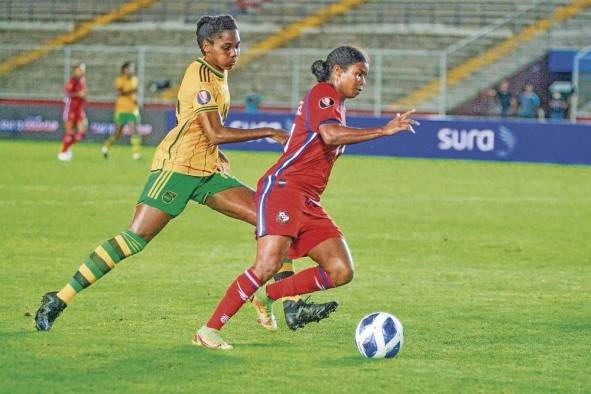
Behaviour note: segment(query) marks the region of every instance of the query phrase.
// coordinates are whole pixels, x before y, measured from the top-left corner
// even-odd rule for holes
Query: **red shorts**
[[[276,181],[273,185],[267,185],[267,178],[259,183],[255,197],[255,202],[257,209],[257,221],[256,232],[257,238],[267,235],[279,235],[288,236],[293,239],[288,255],[291,260],[307,256],[308,252],[317,245],[327,239],[343,237],[339,228],[318,203],[305,196],[301,191],[294,187],[283,186]]]
[[[70,122],[74,124],[81,122],[86,120],[86,117],[84,109],[80,109],[72,108],[65,106],[63,114],[63,118],[64,122]]]

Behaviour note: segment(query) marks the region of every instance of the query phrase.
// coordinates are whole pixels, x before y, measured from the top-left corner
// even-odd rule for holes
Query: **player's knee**
[[[354,276],[354,271],[352,265],[347,261],[340,261],[335,263],[329,273],[329,275],[335,287],[344,285],[352,281]]]
[[[266,282],[271,279],[276,272],[280,269],[282,262],[280,259],[269,259],[263,260],[257,259],[253,267],[253,270],[257,276],[262,282]]]
[[[145,244],[149,243],[155,236],[156,234],[152,232],[148,231],[142,231],[139,229],[130,227],[128,230],[133,232],[146,242],[145,243]]]

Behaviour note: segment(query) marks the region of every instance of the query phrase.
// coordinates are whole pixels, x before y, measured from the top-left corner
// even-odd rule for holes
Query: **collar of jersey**
[[[222,79],[224,79],[224,74],[220,72],[217,70],[202,58],[197,58],[197,62],[201,63],[202,64],[208,68],[211,72],[219,78]]]

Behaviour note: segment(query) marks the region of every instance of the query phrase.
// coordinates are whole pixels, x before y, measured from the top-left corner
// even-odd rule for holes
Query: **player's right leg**
[[[109,151],[114,143],[119,139],[122,134],[122,129],[123,131],[124,124],[120,123],[119,121],[118,114],[115,114],[115,119],[116,129],[114,133],[110,136],[107,139],[101,149],[101,152],[104,158],[107,159],[109,158]]]
[[[74,122],[70,118],[70,113],[65,111],[64,116],[64,127],[65,129],[63,137],[60,151],[58,154],[58,159],[62,161],[70,161],[72,158],[72,154],[70,149],[71,145],[75,142],[74,127]]]
[[[129,123],[129,128],[130,126],[131,132],[130,142],[132,149],[132,156],[133,160],[140,160],[141,156],[142,137],[137,129],[137,124],[134,120],[134,122]]]
[[[86,260],[78,269],[69,282],[58,292],[50,292],[45,294],[35,317],[36,328],[40,331],[47,331],[51,329],[55,320],[59,315],[74,299],[79,293],[114,269],[123,260],[142,251],[146,245],[170,220],[171,216],[166,213],[147,205],[141,204],[136,209],[135,214],[128,229],[97,246]]]
[[[199,329],[193,337],[194,344],[210,348],[225,350],[233,348],[224,341],[219,332],[224,325],[237,313],[244,303],[250,299],[258,289],[276,273],[280,267],[283,260],[286,256],[292,240],[289,236],[267,235],[257,240],[257,253],[254,265],[236,278],[227,289],[225,294],[220,301],[207,323]]]

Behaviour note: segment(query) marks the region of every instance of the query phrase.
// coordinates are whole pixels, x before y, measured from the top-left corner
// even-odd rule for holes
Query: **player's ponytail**
[[[203,54],[205,54],[203,50],[203,42],[206,40],[211,43],[225,31],[239,30],[234,19],[231,15],[221,15],[211,16],[207,15],[202,17],[197,21],[196,32],[197,40],[199,47]]]
[[[342,46],[331,51],[327,57],[326,61],[321,60],[317,60],[312,64],[311,69],[312,73],[316,76],[318,82],[325,82],[329,80],[333,69],[334,65],[338,65],[343,69],[345,69],[351,65],[360,62],[369,63],[369,58],[359,49],[349,46]]]
[[[330,69],[327,62],[322,60],[317,60],[312,64],[311,69],[312,73],[316,76],[318,82],[327,82],[330,76]]]

